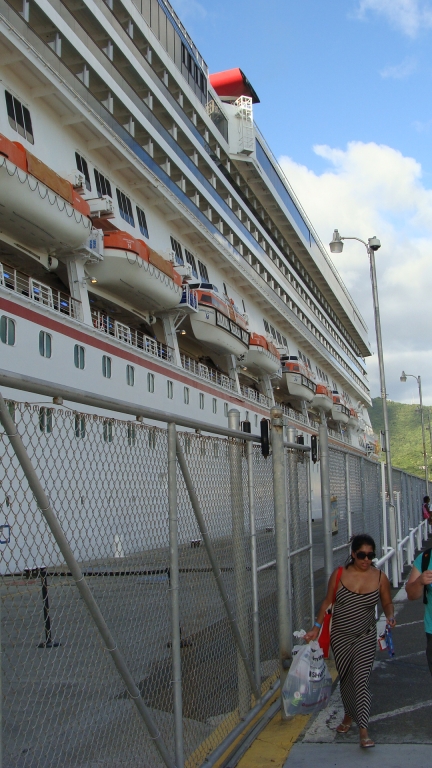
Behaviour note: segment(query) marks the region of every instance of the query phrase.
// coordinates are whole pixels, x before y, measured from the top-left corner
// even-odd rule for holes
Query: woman
[[[371,698],[368,684],[377,646],[377,638],[375,610],[379,598],[390,628],[395,626],[395,621],[389,581],[385,574],[374,567],[372,561],[375,557],[375,541],[367,534],[353,536],[351,543],[351,555],[343,569],[335,569],[329,581],[327,594],[318,613],[314,626],[304,637],[307,642],[317,639],[327,609],[332,602],[335,589],[336,591],[331,632],[331,644],[340,680],[340,688],[345,714],[343,720],[336,729],[338,733],[347,733],[353,721],[357,723],[360,733],[360,746],[364,748],[375,747],[374,742],[369,738],[367,729],[369,719]]]

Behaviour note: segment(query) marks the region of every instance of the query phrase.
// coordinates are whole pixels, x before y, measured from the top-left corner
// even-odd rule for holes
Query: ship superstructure
[[[257,95],[241,69],[209,75],[207,66],[169,3],[161,0],[0,0],[0,292],[2,369],[179,413],[189,409],[210,423],[226,423],[229,408],[236,407],[255,430],[274,404],[278,402],[306,437],[313,431],[320,409],[326,411],[332,440],[346,442],[361,452],[374,450],[367,408],[371,404],[364,358],[370,354],[365,323],[253,119]]]

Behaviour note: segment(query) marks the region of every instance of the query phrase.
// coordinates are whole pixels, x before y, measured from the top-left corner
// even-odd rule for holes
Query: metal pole
[[[200,531],[214,575],[217,586],[221,596],[222,602],[226,612],[230,628],[246,669],[251,687],[256,698],[260,699],[260,692],[256,685],[253,671],[250,665],[246,649],[241,635],[239,631],[233,611],[230,603],[230,599],[224,584],[221,573],[213,547],[200,506],[180,443],[178,435],[176,437],[176,445],[177,457],[191,503]]]
[[[313,555],[313,544],[312,521],[312,486],[310,474],[312,466],[309,455],[305,455],[305,459],[308,463],[306,477],[307,475],[307,504],[308,526],[308,542],[310,546],[309,553],[309,570],[310,586],[311,618],[315,617],[315,605],[314,582]]]
[[[391,456],[388,413],[384,363],[378,293],[375,262],[375,252],[368,244],[367,249],[370,261],[370,270],[374,310],[380,381],[384,426],[388,495],[389,496],[389,520],[390,546],[394,549],[395,553],[392,559],[392,564],[393,586],[398,587],[397,560],[396,552],[397,548],[396,523],[395,508],[393,494],[393,486]]]
[[[288,533],[290,574],[292,574],[292,585],[291,624],[293,628],[301,628],[305,620],[303,616],[302,593],[302,582],[301,553],[295,555],[291,555],[301,547],[300,522],[300,509],[298,475],[298,453],[293,449],[288,449],[287,453],[288,465],[288,493],[289,497],[288,518]],[[295,443],[297,436],[297,430],[290,426],[287,430],[288,442]],[[310,618],[312,621],[314,613]]]
[[[421,424],[422,432],[423,452],[425,472],[426,495],[429,495],[429,482],[428,459],[426,447],[425,427],[422,394],[421,376],[417,376],[417,380],[419,391],[420,406]]]
[[[272,443],[273,477],[275,521],[277,586],[279,650],[281,692],[287,675],[288,661],[291,657],[291,597],[288,555],[287,495],[285,457],[284,442],[284,424],[282,409],[274,407],[271,411]],[[281,696],[281,709],[282,719],[286,719],[284,713],[283,704]]]
[[[175,423],[168,423],[168,483],[169,505],[169,533],[170,555],[170,585],[171,607],[171,628],[172,650],[174,722],[175,742],[175,759],[177,768],[184,768],[183,718],[182,705],[181,643],[179,593],[180,586],[179,571],[178,529],[177,490],[176,428]]]
[[[257,544],[253,474],[253,444],[249,441],[246,445],[248,470],[248,484],[249,506],[250,528],[251,561],[252,583],[252,612],[253,634],[254,666],[256,684],[259,690],[261,690],[261,670],[259,624],[259,601],[257,561]]]
[[[242,475],[242,445],[239,440],[229,439],[228,450],[230,473],[230,482],[232,525],[232,543],[237,623],[238,628],[247,649],[248,643],[247,590],[245,551],[245,534]],[[247,675],[241,655],[237,650],[239,711],[240,717],[244,717],[250,709],[250,692]],[[238,410],[232,408],[228,414],[228,425],[231,430],[240,430],[240,414]]]
[[[385,466],[383,462],[380,463],[381,477],[381,481],[382,509],[383,531],[383,555],[387,555],[388,545],[388,537],[387,514],[386,494],[385,475]],[[388,577],[388,562],[386,559],[384,566],[385,573]]]
[[[331,517],[330,488],[329,451],[327,422],[325,414],[322,409],[320,413],[319,438],[320,472],[321,484],[322,517],[323,525],[324,561],[324,572],[326,585],[332,574],[333,570],[332,522]]]
[[[101,636],[106,649],[111,657],[141,718],[144,722],[167,768],[176,768],[174,761],[167,750],[151,713],[141,697],[140,692],[122,656],[76,560],[61,527],[29,458],[20,436],[6,406],[3,398],[0,393],[0,421],[8,437],[39,507],[72,575],[79,593],[89,612]]]
[[[347,525],[348,541],[350,541],[352,536],[352,515],[351,508],[350,487],[349,464],[349,456],[348,451],[345,455],[345,468],[346,490],[347,512]]]

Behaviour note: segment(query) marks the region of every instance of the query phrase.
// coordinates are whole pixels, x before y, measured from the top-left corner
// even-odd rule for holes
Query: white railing
[[[39,305],[81,321],[83,320],[81,302],[73,298],[65,292],[57,290],[22,272],[0,262],[0,286],[8,290],[13,291],[22,296]]]
[[[231,390],[231,391],[235,390],[235,382],[228,376],[186,355],[181,352],[181,364],[183,369],[203,379],[218,385],[225,389]]]
[[[268,408],[272,407],[270,399],[266,396],[250,387],[240,385],[241,394],[247,399]]]
[[[391,547],[387,547],[387,552],[379,559],[375,563],[376,567],[380,567],[392,558],[393,564],[393,568],[395,563],[394,558],[396,553],[396,564],[399,580],[402,578],[405,565],[411,566],[415,557],[416,547],[419,551],[422,546],[422,541],[428,539],[428,521],[424,520],[416,528],[410,528],[409,534],[402,539],[398,539],[397,546],[397,552]],[[417,537],[417,546],[415,543],[415,537]]]
[[[163,360],[170,362],[172,359],[172,349],[166,345],[147,335],[138,330],[132,328],[119,322],[107,315],[97,310],[92,310],[92,320],[94,328],[107,334],[146,353]]]

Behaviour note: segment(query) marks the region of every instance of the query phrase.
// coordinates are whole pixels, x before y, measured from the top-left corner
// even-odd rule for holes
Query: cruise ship
[[[366,455],[376,450],[367,410],[371,403],[365,361],[370,352],[366,325],[253,118],[260,98],[240,67],[212,74],[168,0],[0,0],[0,305],[1,369],[17,377],[26,376],[55,385],[65,385],[177,414],[189,413],[204,423],[227,426],[228,411],[235,407],[255,432],[273,405],[279,404],[307,443],[323,413],[327,418],[330,441]],[[3,387],[5,397],[35,401],[34,390],[23,391]],[[319,500],[318,473],[314,483],[316,504]]]

